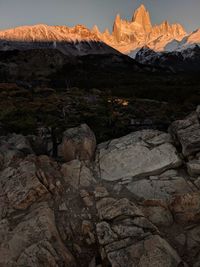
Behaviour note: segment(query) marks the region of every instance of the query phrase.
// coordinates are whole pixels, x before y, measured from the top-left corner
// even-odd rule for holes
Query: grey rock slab
[[[127,135],[127,136],[114,140],[109,143],[102,144],[98,147],[98,151],[96,159],[98,166],[99,164],[100,175],[101,179],[109,181],[127,180],[138,176],[155,175],[172,168],[176,168],[180,166],[182,162],[177,153],[176,148],[172,144],[168,142],[168,135],[161,132],[150,130],[141,131]],[[155,139],[159,139],[160,141],[155,142]]]
[[[168,200],[169,198],[170,200],[173,195],[185,193],[192,192],[196,190],[195,186],[189,181],[186,181],[183,177],[179,176],[178,176],[173,177],[165,175],[167,176],[158,176],[158,179],[152,179],[146,178],[135,181],[132,182],[127,185],[127,189],[136,196],[145,199],[163,199]]]

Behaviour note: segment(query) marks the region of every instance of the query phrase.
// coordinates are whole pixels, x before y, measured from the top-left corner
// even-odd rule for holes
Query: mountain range
[[[80,56],[90,54],[119,54],[119,52],[110,46],[100,40],[98,36],[83,25],[77,25],[74,27],[70,28],[66,26],[50,26],[43,24],[31,26],[23,26],[11,29],[0,31],[0,50],[3,51],[11,50],[15,49],[19,50],[36,49],[56,49],[62,52],[63,54],[73,56]]]
[[[178,23],[171,24],[167,21],[163,21],[160,25],[152,25],[150,14],[144,5],[140,5],[134,12],[131,20],[129,21],[121,18],[120,14],[117,15],[113,24],[113,29],[111,34],[108,29],[101,33],[96,24],[91,30],[83,25],[77,25],[73,27],[61,26],[50,26],[42,24],[31,26],[23,26],[12,29],[4,30],[0,31],[0,50],[10,50],[14,49],[25,50],[29,48],[56,48],[65,54],[77,56],[91,54],[114,54],[121,53],[130,55],[131,57],[135,57],[136,53],[143,47],[147,47],[152,50],[157,51],[173,51],[186,49],[200,43],[200,29],[188,34],[182,25]]]

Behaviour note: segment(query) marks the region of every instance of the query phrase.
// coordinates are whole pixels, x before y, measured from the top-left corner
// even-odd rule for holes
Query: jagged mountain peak
[[[143,4],[137,9],[136,10],[133,15],[132,22],[135,22],[139,24],[143,27],[144,30],[149,32],[150,31],[152,27],[150,15],[148,11],[144,5]]]
[[[101,33],[100,32],[100,31],[97,25],[94,25],[92,29],[92,33],[93,32],[97,34]]]
[[[106,28],[104,32],[104,34],[110,35],[110,32],[108,28]]]
[[[148,9],[146,8],[144,4],[142,4],[134,11],[133,15],[133,19],[134,21],[134,17],[138,15],[139,14],[143,15],[149,13]]]
[[[147,10],[144,4],[141,4],[138,9],[140,9]]]
[[[161,24],[161,25],[165,25],[166,27],[170,26],[169,22],[166,20],[164,20]]]
[[[141,4],[134,12],[133,17],[135,14],[142,13],[148,13],[148,10],[144,4]]]
[[[121,22],[121,17],[119,13],[118,13],[115,18],[114,25],[117,24],[115,25],[119,25]],[[114,26],[113,25],[113,27],[114,27]]]
[[[113,31],[110,35],[107,33],[102,33],[100,37],[108,44],[112,46],[119,51],[124,53],[128,53],[131,51],[137,50],[146,45],[148,45],[151,49],[160,50],[164,50],[165,45],[174,40],[182,40],[186,36],[186,32],[183,26],[177,23],[171,24],[165,19],[161,24],[157,25],[152,25],[150,14],[147,8],[142,4],[136,9],[134,13],[131,21],[125,20],[121,18],[120,14],[117,14],[113,26]]]

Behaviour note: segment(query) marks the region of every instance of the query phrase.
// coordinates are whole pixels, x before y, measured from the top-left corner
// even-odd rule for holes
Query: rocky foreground
[[[85,125],[67,130],[63,136],[63,141],[59,151],[60,160],[56,161],[47,155],[41,155],[44,145],[38,137],[26,137],[14,134],[0,137],[0,267],[11,267],[63,266],[114,267],[163,267],[200,266],[200,112],[200,106],[196,111],[183,120],[174,122],[169,129],[169,133],[162,132],[155,130],[143,130],[96,146],[96,140],[92,131]]]

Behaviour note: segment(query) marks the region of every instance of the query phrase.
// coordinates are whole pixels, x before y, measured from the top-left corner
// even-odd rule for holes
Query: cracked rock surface
[[[60,148],[65,162],[57,161],[46,155],[37,155],[27,136],[12,134],[0,137],[0,267],[106,267],[196,267],[200,266],[200,139],[199,107],[197,111],[180,121],[174,122],[169,129],[169,133],[152,130],[145,130],[132,133],[124,137],[106,142],[97,146],[94,134],[88,126],[84,125],[68,130],[64,134],[63,143]]]

